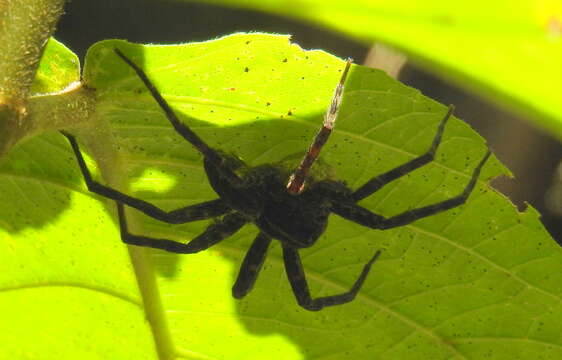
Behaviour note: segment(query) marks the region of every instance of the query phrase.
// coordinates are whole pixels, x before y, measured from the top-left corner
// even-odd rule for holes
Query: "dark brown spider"
[[[327,180],[316,181],[307,175],[313,163],[332,131],[342,97],[343,86],[352,61],[348,61],[320,130],[298,168],[291,175],[278,166],[269,164],[250,167],[234,156],[225,154],[210,147],[186,125],[182,123],[142,70],[119,50],[115,49],[116,54],[132,68],[143,82],[166,115],[174,129],[204,156],[204,168],[211,186],[218,195],[217,199],[170,211],[165,211],[146,201],[132,197],[93,180],[74,137],[66,132],[62,132],[70,142],[89,190],[117,202],[118,215],[122,240],[128,244],[151,247],[177,253],[196,253],[204,250],[231,236],[247,223],[253,222],[260,230],[244,259],[232,291],[234,297],[239,299],[247,295],[252,288],[265,259],[268,248],[273,238],[281,242],[286,272],[294,294],[299,305],[308,310],[316,311],[328,306],[343,304],[353,300],[363,284],[372,265],[381,253],[377,250],[366,265],[350,290],[340,294],[316,298],[311,297],[298,250],[312,246],[326,229],[329,215],[332,213],[369,228],[383,230],[406,225],[418,220],[458,206],[464,203],[473,189],[483,166],[491,154],[489,150],[473,172],[471,179],[461,194],[450,199],[412,210],[387,218],[360,206],[357,202],[371,195],[386,184],[432,161],[442,136],[445,125],[454,110],[451,106],[441,122],[431,146],[426,153],[404,164],[373,178],[358,189],[352,190],[341,181]],[[176,224],[212,218],[216,220],[201,234],[185,244],[165,239],[158,239],[129,233],[123,205],[134,208],[160,221]]]

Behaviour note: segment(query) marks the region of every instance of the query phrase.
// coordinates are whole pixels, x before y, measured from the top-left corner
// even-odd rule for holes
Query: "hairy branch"
[[[0,0],[0,154],[6,152],[10,146],[25,135],[30,124],[25,124],[27,118],[27,99],[42,53],[47,41],[54,31],[57,22],[63,11],[64,0]]]

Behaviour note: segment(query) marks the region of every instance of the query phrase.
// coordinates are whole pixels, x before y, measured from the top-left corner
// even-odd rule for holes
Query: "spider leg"
[[[430,162],[433,160],[437,149],[441,141],[445,126],[447,122],[454,110],[454,106],[450,105],[445,116],[441,121],[431,146],[427,152],[411,160],[406,163],[387,172],[379,175],[373,178],[363,185],[353,193],[352,197],[357,202],[371,195],[388,183],[401,177]]]
[[[322,148],[325,144],[330,136],[335,125],[343,95],[344,85],[353,60],[349,57],[346,62],[346,66],[343,72],[339,82],[334,92],[330,106],[324,117],[322,128],[320,129],[298,167],[290,177],[286,187],[288,192],[293,195],[301,193],[303,189],[309,172],[313,164],[319,155]]]
[[[232,293],[234,298],[240,299],[247,295],[253,287],[259,273],[265,260],[268,248],[272,240],[273,239],[264,233],[260,232],[254,241],[249,250],[246,254],[242,264],[241,265],[237,279],[232,289]]]
[[[474,188],[482,168],[491,154],[489,150],[479,164],[474,170],[471,179],[461,194],[450,199],[419,208],[413,209],[388,218],[373,213],[367,209],[356,204],[350,203],[346,204],[334,203],[332,211],[337,214],[347,219],[368,227],[376,229],[387,229],[406,225],[423,218],[457,207],[465,203]]]
[[[89,191],[132,207],[146,214],[151,217],[164,222],[175,224],[199,220],[223,215],[231,210],[221,199],[218,199],[193,205],[170,211],[165,211],[146,201],[132,197],[98,182],[93,179],[81,153],[76,139],[71,135],[62,131],[60,132],[69,140]]]
[[[304,308],[311,311],[317,311],[327,306],[331,306],[343,304],[352,301],[356,296],[364,282],[369,272],[372,265],[381,254],[380,250],[376,252],[372,258],[367,263],[364,267],[361,273],[349,291],[340,294],[316,298],[312,298],[310,292],[305,276],[304,271],[298,250],[287,246],[283,246],[283,255],[286,272],[294,294],[299,305]]]
[[[226,167],[221,166],[224,162],[223,158],[219,153],[209,146],[186,125],[182,123],[167,102],[162,96],[143,70],[129,58],[122,53],[119,49],[115,48],[114,50],[117,55],[134,70],[151,94],[154,99],[165,113],[167,118],[178,133],[198,150],[202,153],[205,158],[216,166],[222,169],[223,175],[229,179],[231,183],[240,185],[242,181],[234,172]]]
[[[124,205],[117,201],[118,216],[119,218],[121,237],[124,243],[134,245],[155,248],[175,253],[190,254],[199,252],[207,249],[237,232],[247,221],[243,216],[237,213],[229,214],[220,220],[208,226],[205,231],[186,244],[166,239],[160,239],[131,234],[128,229],[126,218],[124,211]]]

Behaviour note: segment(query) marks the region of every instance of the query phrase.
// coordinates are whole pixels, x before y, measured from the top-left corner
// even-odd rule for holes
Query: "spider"
[[[333,213],[343,218],[372,229],[384,230],[406,225],[418,220],[453,208],[465,203],[475,185],[481,170],[490,155],[489,149],[474,171],[471,178],[460,195],[426,206],[409,210],[391,217],[376,214],[356,203],[371,195],[388,183],[399,178],[432,161],[440,143],[445,126],[453,111],[453,105],[449,108],[439,125],[432,143],[426,153],[371,179],[357,189],[352,190],[342,181],[313,179],[309,174],[309,170],[332,132],[337,116],[342,97],[344,85],[352,60],[348,60],[323,121],[322,126],[299,165],[292,173],[274,164],[267,164],[251,167],[238,158],[211,147],[181,121],[141,68],[118,49],[114,49],[115,53],[134,70],[165,114],[175,131],[203,155],[205,171],[211,186],[218,195],[216,199],[170,211],[166,211],[148,202],[131,196],[95,181],[87,167],[75,138],[67,132],[61,131],[70,143],[89,191],[116,201],[122,241],[128,244],[154,248],[176,253],[190,254],[205,250],[234,234],[246,224],[253,223],[259,228],[259,232],[244,258],[232,291],[233,297],[240,299],[247,295],[253,287],[265,260],[267,251],[274,238],[281,242],[285,270],[293,292],[299,305],[307,310],[318,311],[325,307],[343,304],[352,301],[360,290],[373,264],[382,252],[378,249],[364,266],[359,276],[348,291],[334,295],[312,298],[298,250],[313,246],[326,229],[329,216]],[[186,244],[174,241],[133,234],[129,231],[124,210],[125,205],[136,209],[157,220],[172,224],[178,224],[207,219],[215,219],[203,232]]]

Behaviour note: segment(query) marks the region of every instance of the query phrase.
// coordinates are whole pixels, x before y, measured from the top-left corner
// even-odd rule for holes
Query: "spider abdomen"
[[[309,192],[298,195],[291,195],[286,192],[284,198],[273,198],[269,197],[261,215],[257,220],[256,223],[260,228],[271,236],[295,248],[303,248],[312,246],[326,229],[329,215],[331,210],[331,205],[328,199],[316,196],[316,194]]]

